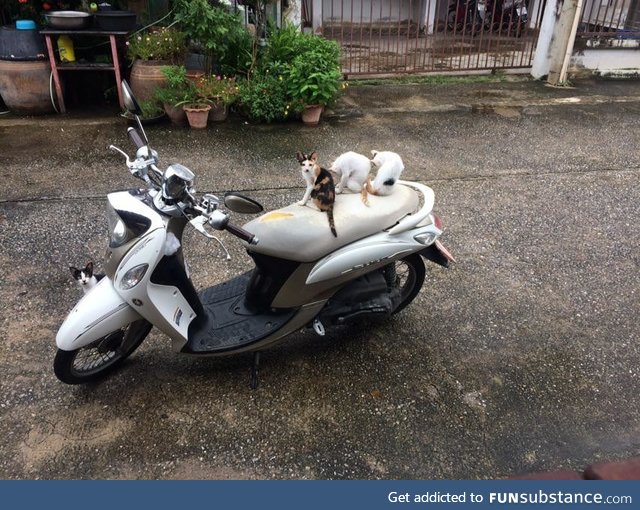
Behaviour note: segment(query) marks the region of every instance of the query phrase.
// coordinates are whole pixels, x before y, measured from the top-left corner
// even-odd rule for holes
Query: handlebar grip
[[[243,240],[251,244],[257,244],[257,237],[245,230],[240,227],[234,225],[230,223],[227,223],[224,228],[230,233]]]
[[[129,137],[132,142],[136,147],[136,149],[140,149],[140,148],[145,146],[146,144],[136,129],[132,127],[129,127],[127,131]]]

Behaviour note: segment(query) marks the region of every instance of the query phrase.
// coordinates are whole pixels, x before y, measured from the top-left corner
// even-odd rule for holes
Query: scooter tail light
[[[136,286],[143,278],[146,273],[149,266],[148,264],[142,264],[137,266],[136,266],[126,272],[122,279],[120,283],[120,288],[123,290],[128,290]]]
[[[440,217],[434,213],[431,213],[431,215],[433,223],[436,227],[437,228],[442,231],[443,229],[443,223]]]
[[[414,240],[426,246],[428,246],[432,244],[435,240],[437,238],[437,234],[433,232],[426,232],[424,233],[418,234],[414,236]]]

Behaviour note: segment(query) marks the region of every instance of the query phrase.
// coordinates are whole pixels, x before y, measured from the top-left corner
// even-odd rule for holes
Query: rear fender
[[[58,331],[56,338],[57,347],[62,350],[71,351],[85,346],[106,335],[123,327],[132,322],[141,319],[140,315],[126,302],[119,296],[113,286],[113,282],[108,277],[104,277],[100,282],[80,300],[69,314]]]
[[[434,243],[428,246],[419,252],[424,258],[444,267],[449,267],[450,262],[455,262],[455,259],[439,240],[436,240]]]

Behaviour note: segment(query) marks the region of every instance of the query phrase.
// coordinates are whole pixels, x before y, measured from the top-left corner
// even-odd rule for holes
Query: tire
[[[66,384],[82,384],[96,381],[101,379],[118,367],[127,357],[133,353],[146,337],[153,326],[147,320],[141,319],[130,324],[99,339],[84,347],[71,351],[65,351],[58,348],[54,361],[54,372],[58,379]]]
[[[394,310],[391,314],[396,314],[402,310],[413,301],[419,292],[424,282],[426,272],[424,263],[420,255],[414,254],[402,259],[401,259],[385,267],[384,273],[389,286],[397,288],[400,292],[401,300],[398,306]]]

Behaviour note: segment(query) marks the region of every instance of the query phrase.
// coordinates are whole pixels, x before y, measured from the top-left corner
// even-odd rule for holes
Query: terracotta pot
[[[156,89],[167,85],[167,79],[162,72],[163,67],[169,65],[167,62],[157,61],[147,61],[135,60],[130,75],[130,82],[131,88],[138,102],[152,99]]]
[[[199,79],[200,79],[205,76],[205,71],[201,69],[188,69],[186,73],[186,77],[194,83],[197,83]]]
[[[324,109],[322,105],[306,105],[302,113],[302,119],[304,124],[310,126],[314,126],[318,125],[322,113]]]
[[[186,124],[187,120],[186,113],[181,105],[177,107],[167,103],[163,103],[163,108],[170,120],[172,124],[182,125]]]
[[[190,127],[194,129],[202,129],[206,128],[209,114],[211,107],[210,105],[185,105],[183,108],[186,114]]]
[[[226,120],[228,116],[228,106],[221,101],[216,101],[212,106],[211,110],[209,114],[209,120],[212,122],[222,122]]]
[[[49,88],[50,68],[48,61],[8,61],[0,60],[0,93],[8,109],[14,113],[32,115],[51,113],[54,111],[51,101]]]

